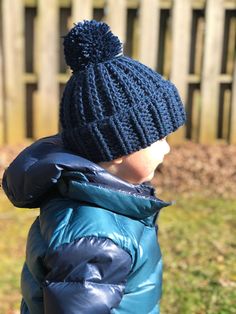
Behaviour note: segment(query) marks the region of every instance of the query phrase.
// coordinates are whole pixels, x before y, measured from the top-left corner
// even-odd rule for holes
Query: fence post
[[[157,64],[158,56],[157,54],[158,50],[159,21],[160,11],[160,0],[146,0],[140,2],[139,15],[138,28],[139,36],[138,45],[138,49],[139,61],[143,63],[153,69],[155,69]]]
[[[81,0],[72,0],[72,23],[71,27],[73,27],[73,23],[76,23],[81,21],[85,19],[87,20],[91,20],[93,17],[93,1],[91,0],[85,0],[87,1]]]
[[[124,44],[126,41],[126,32],[127,18],[126,5],[126,1],[124,0],[109,0],[105,9],[105,16],[104,20],[111,28],[112,32],[120,38],[120,39]]]
[[[200,130],[199,141],[202,143],[211,143],[215,141],[217,137],[218,112],[219,94],[220,87],[219,84],[219,79],[221,62],[223,42],[224,12],[223,0],[208,0],[206,7],[206,17],[205,32],[204,53],[203,59],[202,82],[201,100],[200,121]]]
[[[6,122],[6,139],[8,143],[16,143],[22,141],[25,137],[26,133],[26,129],[25,125],[26,121],[25,116],[25,98],[23,78],[24,62],[24,21],[23,0],[3,0],[2,13],[2,21],[3,49],[4,61],[3,65],[4,69],[5,110]]]
[[[172,54],[171,71],[170,78],[177,87],[183,102],[186,108],[188,84],[189,59],[190,57],[190,42],[191,20],[192,11],[191,8],[191,1],[187,0],[175,0],[174,5],[172,11]],[[184,125],[175,132],[169,136],[169,140],[175,144],[183,142],[185,135],[186,129],[186,125]]]
[[[230,144],[232,144],[236,145],[236,59],[234,62],[234,71],[233,75],[232,90],[232,104],[231,119],[230,123],[231,127],[230,132]]]
[[[37,36],[37,64],[36,68],[38,73],[38,86],[37,97],[34,97],[33,120],[34,120],[33,127],[33,133],[35,138],[39,138],[45,136],[58,132],[59,87],[57,80],[58,67],[59,43],[60,38],[58,33],[59,13],[58,0],[52,0],[48,2],[42,0],[38,0],[38,13],[37,28],[36,32]]]
[[[3,109],[4,104],[3,87],[3,56],[2,37],[2,1],[0,1],[0,41],[0,144],[1,146],[4,142],[4,107]]]

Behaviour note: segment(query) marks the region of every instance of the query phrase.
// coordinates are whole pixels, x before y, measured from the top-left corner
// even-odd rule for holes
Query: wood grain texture
[[[91,0],[85,0],[87,1],[81,0],[72,0],[72,24],[75,23],[79,22],[85,20],[83,19],[89,20],[93,18],[93,1]],[[73,27],[73,25],[70,26]]]
[[[186,107],[187,95],[188,84],[187,83],[189,65],[190,53],[190,41],[191,19],[192,16],[191,3],[189,0],[175,0],[173,4],[172,13],[172,52],[171,71],[170,80],[175,84],[178,89],[180,95],[185,107]],[[182,142],[185,136],[186,129],[185,131],[186,126],[184,125],[175,132],[171,134],[170,139],[176,143],[178,142]]]
[[[4,142],[4,103],[3,84],[3,55],[2,36],[2,1],[0,1],[0,24],[1,22],[0,29],[0,144],[1,146]]]
[[[160,6],[160,2],[156,0],[148,0],[140,2],[139,15],[139,44],[138,42],[139,61],[147,65],[153,69],[155,69],[157,65],[158,51],[159,24]]]
[[[37,41],[37,63],[38,87],[37,100],[34,104],[34,129],[33,131],[35,139],[41,137],[56,133],[58,129],[59,99],[59,89],[57,79],[58,67],[59,45],[58,22],[58,7],[57,0],[51,0],[49,3],[42,0],[39,0],[38,5]],[[41,29],[48,30],[42,32]]]
[[[223,39],[224,17],[224,9],[223,0],[207,0],[206,14],[205,37],[202,77],[201,104],[201,123],[199,141],[202,143],[212,143],[217,137],[218,105],[219,107],[219,80],[221,61],[222,55]]]
[[[119,37],[119,38],[124,44],[126,41],[126,37],[127,17],[127,10],[126,1],[124,0],[108,0],[105,9],[105,16],[104,21],[110,26],[112,31],[115,35]]]
[[[5,127],[6,135],[6,139],[8,143],[16,143],[22,141],[26,135],[25,103],[23,79],[22,81],[24,66],[24,19],[23,2],[20,0],[2,0],[2,7],[3,15],[2,13],[3,37],[4,70],[5,104],[5,111],[6,123]]]

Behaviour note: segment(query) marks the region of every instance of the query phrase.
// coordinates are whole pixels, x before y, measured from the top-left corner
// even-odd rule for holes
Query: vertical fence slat
[[[3,47],[4,61],[3,65],[4,69],[5,102],[6,116],[6,138],[8,143],[16,143],[24,139],[26,134],[25,122],[25,109],[23,77],[24,57],[24,17],[23,4],[21,0],[3,0],[2,13],[3,21]]]
[[[0,45],[0,145],[4,143],[4,111],[3,104],[4,106],[3,91],[3,81],[2,64],[2,50]]]
[[[229,32],[229,36],[227,54],[227,60],[226,69],[226,73],[233,73],[234,61],[234,56],[236,44],[236,16],[230,18]]]
[[[37,138],[55,133],[58,131],[58,119],[59,97],[59,88],[57,80],[59,48],[59,35],[58,31],[59,15],[58,0],[52,0],[48,2],[41,0],[39,0],[38,5],[37,40],[38,58],[37,71],[38,69],[38,88],[37,97],[34,97],[35,101],[33,111],[34,122],[33,127],[33,133],[35,138]]]
[[[0,145],[4,143],[4,107],[3,109],[4,104],[3,87],[3,56],[2,37],[2,1],[0,1]]]
[[[108,0],[105,10],[105,16],[104,21],[110,26],[113,33],[118,36],[123,43],[125,43],[126,39],[126,32],[127,18],[127,14],[126,1],[124,0]]]
[[[234,66],[234,70],[232,86],[232,99],[231,116],[231,120],[230,127],[231,125],[230,134],[230,144],[232,144],[236,145],[236,61],[235,59]]]
[[[170,78],[177,87],[180,94],[182,100],[185,105],[186,103],[187,97],[188,81],[187,83],[190,52],[190,39],[191,17],[191,1],[187,0],[175,0],[172,13],[172,54],[171,71]],[[169,139],[175,143],[178,143],[183,141],[185,135],[185,131],[186,126],[184,125],[175,132],[170,135]]]
[[[88,20],[92,19],[93,17],[93,1],[91,0],[85,0],[87,1],[81,0],[73,0],[72,3],[72,19],[71,21],[72,23],[71,27],[73,27],[73,23],[76,23],[81,21],[85,19]]]
[[[204,50],[203,65],[202,76],[201,111],[200,132],[199,141],[202,143],[211,143],[215,141],[217,136],[218,108],[219,90],[220,89],[219,82],[219,78],[220,70],[223,41],[224,11],[223,0],[208,0],[206,8],[206,24],[205,35]]]
[[[122,42],[125,43],[126,39],[126,35],[127,17],[127,12],[126,1],[124,0],[108,0],[105,9],[105,16],[104,21],[110,25],[112,32],[119,37]]]
[[[138,42],[139,48],[139,61],[147,65],[153,69],[155,69],[157,64],[158,56],[157,57],[158,45],[159,26],[160,6],[160,0],[144,0],[146,1],[141,1],[139,11],[139,44]]]

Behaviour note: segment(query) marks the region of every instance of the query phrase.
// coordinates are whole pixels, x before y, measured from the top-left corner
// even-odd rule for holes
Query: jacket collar
[[[173,204],[173,202],[166,202],[160,199],[155,196],[155,189],[147,182],[136,185],[127,182],[113,175],[95,163],[83,158],[64,148],[62,142],[61,133],[55,135],[43,138],[35,142],[20,153],[4,172],[2,185],[5,192],[13,204],[18,207],[27,207],[29,208],[40,207],[41,203],[47,198],[49,191],[58,187],[60,192],[63,196],[89,202],[96,206],[101,206],[114,212],[140,219],[145,219],[154,215],[163,207]]]
[[[122,181],[119,182],[119,187],[112,184],[112,179],[113,175],[107,174],[105,170],[102,168],[102,173],[106,173],[106,175],[102,181],[102,174],[98,174],[99,179],[90,181],[89,180],[85,173],[73,171],[68,171],[64,172],[59,180],[58,185],[60,192],[63,196],[78,200],[93,205],[104,208],[113,212],[141,220],[149,224],[149,222],[153,223],[153,217],[164,207],[171,205],[174,202],[166,202],[156,197],[154,193],[155,189],[147,182],[142,184],[136,185],[128,184],[125,181],[122,187]],[[107,182],[106,180],[108,176],[109,180]]]

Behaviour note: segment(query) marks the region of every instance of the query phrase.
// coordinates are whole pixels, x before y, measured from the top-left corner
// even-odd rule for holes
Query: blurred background
[[[163,164],[159,165],[152,183],[156,188],[157,197],[167,200],[176,200],[176,204],[164,209],[159,218],[159,240],[162,249],[164,268],[163,283],[162,314],[227,314],[236,313],[236,242],[235,238],[236,222],[236,0],[37,0],[0,0],[0,180],[4,170],[20,151],[38,138],[57,133],[60,128],[58,121],[59,103],[65,85],[70,76],[70,72],[64,61],[62,38],[75,23],[87,19],[103,20],[109,24],[113,33],[119,36],[124,45],[125,54],[147,65],[175,83],[179,91],[187,113],[187,124],[166,138],[172,149],[166,157]],[[29,227],[40,211],[36,210],[14,208],[0,189],[0,314],[8,314],[19,313],[20,296],[20,274],[25,256],[25,243]]]

